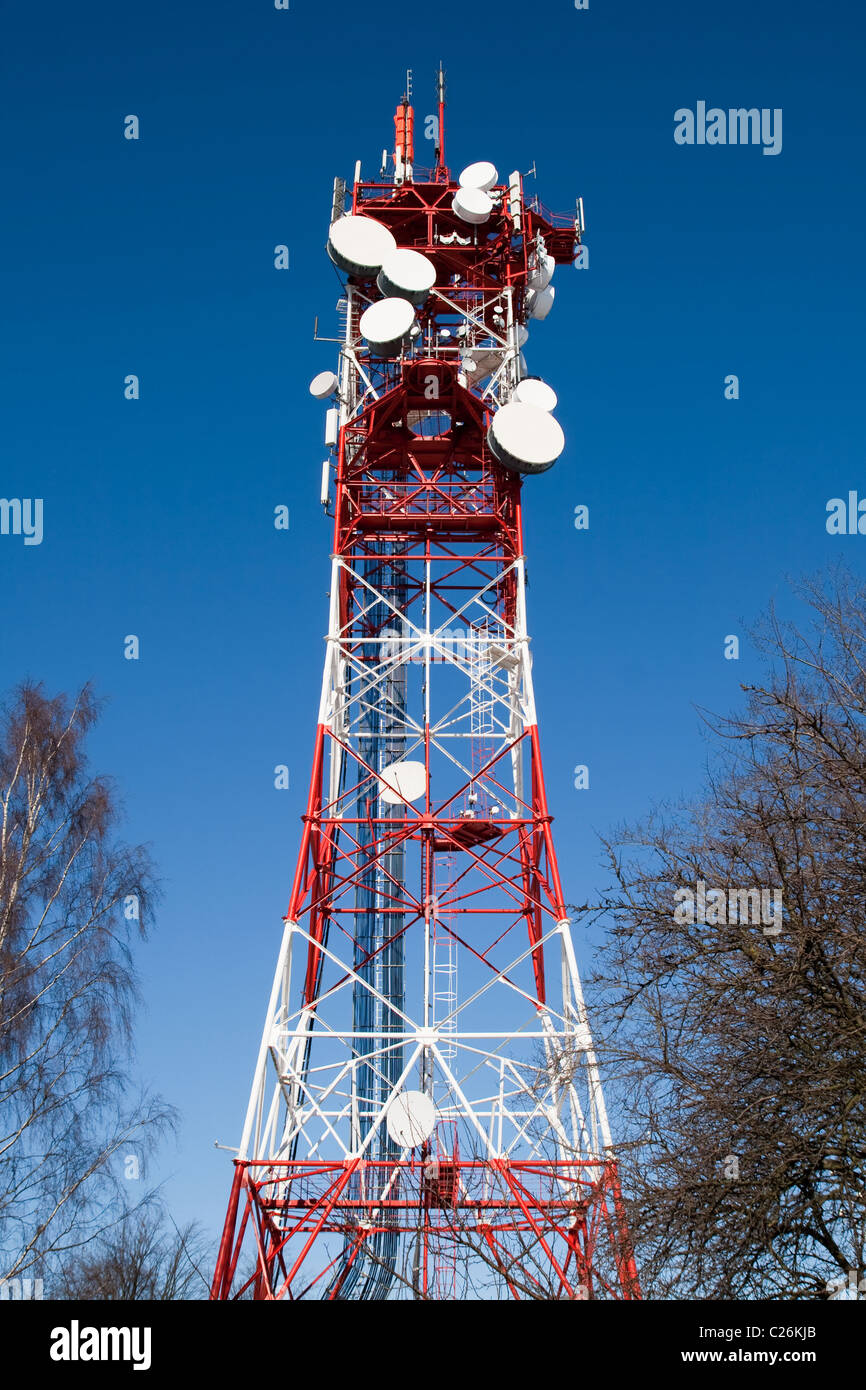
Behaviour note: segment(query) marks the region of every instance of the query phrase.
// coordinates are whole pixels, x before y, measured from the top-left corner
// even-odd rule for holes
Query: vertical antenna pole
[[[395,165],[394,184],[399,185],[406,181],[412,182],[413,173],[412,168],[414,156],[414,112],[411,104],[412,82],[412,72],[406,69],[406,90],[397,108],[395,115],[395,146],[394,157]]]
[[[438,126],[437,170],[445,170],[445,75],[441,60],[437,76]]]

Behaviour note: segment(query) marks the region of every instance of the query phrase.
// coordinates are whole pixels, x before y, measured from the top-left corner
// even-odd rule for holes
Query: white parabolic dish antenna
[[[480,161],[469,165],[461,173],[458,180],[461,187],[479,189],[488,192],[497,182],[498,175],[496,167],[488,161]]]
[[[555,295],[555,288],[551,285],[541,291],[530,290],[527,296],[527,300],[530,316],[535,319],[542,320],[546,318],[553,306]]]
[[[401,804],[405,801],[412,802],[422,797],[426,791],[427,777],[425,765],[420,762],[408,760],[394,763],[384,769],[380,776],[380,789],[381,799],[389,804]]]
[[[426,1141],[433,1132],[436,1122],[436,1109],[429,1096],[419,1091],[403,1091],[396,1096],[388,1111],[386,1123],[389,1135],[393,1142],[403,1149],[417,1147]]]
[[[536,264],[531,268],[526,281],[530,287],[537,290],[545,290],[550,283],[555,270],[556,262],[552,256],[546,254],[539,258]]]
[[[416,305],[423,304],[435,284],[436,270],[432,261],[421,253],[408,249],[397,249],[385,259],[377,281],[378,287],[384,295],[401,297]]]
[[[361,334],[367,341],[373,351],[382,356],[390,356],[397,353],[410,332],[414,322],[414,308],[405,298],[388,297],[369,306],[361,316],[359,326]]]
[[[311,395],[317,399],[326,399],[334,393],[338,386],[338,380],[336,375],[333,371],[327,370],[316,375],[310,383],[309,390]]]
[[[554,410],[557,404],[557,396],[554,390],[546,383],[538,377],[527,376],[518,383],[511,396],[512,401],[516,401],[534,405],[547,412]]]
[[[542,472],[551,467],[563,450],[565,441],[561,426],[547,411],[536,405],[512,400],[494,414],[487,436],[490,449],[502,466],[512,471],[530,474]]]
[[[336,220],[331,226],[327,247],[329,256],[339,268],[349,273],[369,276],[378,272],[387,256],[396,249],[396,241],[388,228],[374,219],[362,215],[348,214]]]
[[[487,221],[491,214],[493,205],[491,199],[485,191],[477,188],[464,188],[460,187],[454,195],[452,202],[452,209],[464,222],[474,225],[480,225]]]

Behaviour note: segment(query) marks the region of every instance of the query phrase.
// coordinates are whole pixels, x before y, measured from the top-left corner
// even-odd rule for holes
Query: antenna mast
[[[583,218],[528,207],[518,169],[503,177],[489,160],[477,160],[452,178],[444,165],[444,74],[440,64],[438,165],[413,179],[411,81],[397,109],[394,186],[360,177],[332,200],[326,252],[342,281],[337,369],[317,373],[308,390],[325,408],[321,500],[332,520],[327,641],[299,848],[212,1287],[214,1300],[637,1299],[640,1290],[545,790],[530,650],[522,501],[566,447],[553,388],[530,373],[523,353],[554,305],[553,275],[573,263]],[[564,591],[560,602],[564,641],[575,595]],[[576,1315],[591,1339],[598,1325]]]
[[[412,88],[412,70],[406,69],[406,90],[396,110],[395,117],[394,181],[395,185],[413,181],[413,165],[414,151],[413,144],[414,112],[411,104]]]
[[[438,144],[436,152],[436,175],[447,178],[447,170],[445,164],[445,73],[441,61],[440,62],[437,78],[438,122]]]

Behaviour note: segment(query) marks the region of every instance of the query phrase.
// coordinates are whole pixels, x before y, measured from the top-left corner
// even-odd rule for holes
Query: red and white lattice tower
[[[339,373],[320,373],[310,390],[328,403],[323,498],[335,518],[324,678],[299,855],[212,1290],[212,1298],[631,1298],[639,1296],[608,1125],[557,863],[543,776],[529,653],[521,512],[523,477],[549,468],[564,447],[552,390],[528,372],[522,352],[529,325],[547,317],[554,266],[573,261],[583,213],[559,218],[525,197],[518,172],[501,184],[492,164],[473,164],[454,182],[444,162],[444,79],[439,72],[439,136],[435,169],[413,170],[412,109],[407,95],[397,108],[395,152],[376,182],[355,178],[348,212],[346,184],[336,180],[327,252],[345,281]]]

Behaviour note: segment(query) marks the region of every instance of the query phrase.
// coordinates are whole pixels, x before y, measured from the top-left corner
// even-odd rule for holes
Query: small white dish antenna
[[[461,173],[459,177],[459,183],[462,188],[468,188],[479,189],[487,193],[497,182],[498,175],[496,167],[488,161],[480,161],[469,165]]]
[[[490,217],[493,207],[492,201],[486,192],[477,188],[459,188],[454,195],[452,202],[452,209],[464,222],[474,225],[480,225],[486,222]]]
[[[383,357],[396,355],[407,338],[415,322],[414,308],[405,298],[390,297],[381,300],[368,307],[361,316],[359,326],[361,334],[376,354]]]
[[[490,374],[498,368],[502,361],[502,350],[492,350],[479,346],[469,350],[463,359],[463,369],[472,377],[480,378]]]
[[[527,297],[527,301],[530,317],[539,320],[545,319],[552,308],[555,296],[555,288],[551,285],[542,290],[529,290]]]
[[[420,762],[407,760],[394,763],[384,769],[380,775],[380,791],[381,799],[388,804],[397,805],[418,800],[425,794],[427,786],[426,766]]]
[[[539,291],[546,289],[552,280],[556,265],[554,258],[548,254],[544,254],[535,261],[528,274],[527,282],[530,287]]]
[[[562,452],[565,442],[562,428],[550,413],[536,405],[516,401],[512,401],[496,411],[487,434],[488,446],[498,462],[511,471],[527,474],[540,473],[550,468]]]
[[[407,249],[397,249],[386,258],[377,279],[377,285],[383,295],[401,297],[418,306],[424,303],[436,281],[436,270],[432,261],[422,253]]]
[[[313,397],[320,400],[326,399],[334,394],[338,387],[338,380],[336,374],[332,371],[326,370],[316,375],[310,383],[309,390]]]
[[[553,411],[557,404],[557,396],[554,390],[540,378],[535,376],[526,376],[517,385],[512,393],[511,400],[534,405],[547,412]]]
[[[403,1091],[396,1096],[389,1108],[386,1120],[388,1133],[393,1142],[402,1149],[419,1147],[431,1136],[436,1124],[437,1113],[433,1102],[428,1095],[419,1091]]]

